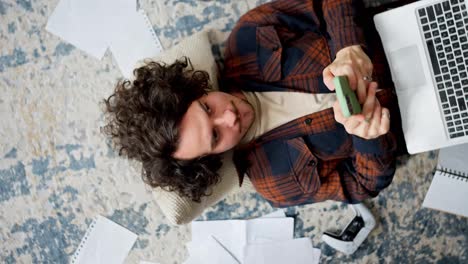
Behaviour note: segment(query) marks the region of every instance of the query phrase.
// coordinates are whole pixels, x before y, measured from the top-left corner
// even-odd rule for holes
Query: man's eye
[[[203,103],[203,105],[205,109],[205,110],[207,113],[211,113],[211,108],[207,105],[209,104]]]
[[[212,141],[213,146],[215,146],[219,139],[219,135],[216,129],[213,129],[213,138],[212,136],[213,143]]]

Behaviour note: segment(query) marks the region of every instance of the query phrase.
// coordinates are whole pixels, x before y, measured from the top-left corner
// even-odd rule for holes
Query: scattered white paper
[[[162,46],[154,31],[152,25],[142,10],[136,11],[137,7],[136,0],[61,0],[50,17],[45,29],[98,59],[103,57],[107,48],[109,47],[123,75],[127,78],[133,77],[132,72],[138,61],[148,58],[154,57],[162,51]]]
[[[160,263],[145,261],[140,261],[139,264],[158,264]]]
[[[247,223],[246,230],[247,240],[247,244],[257,243],[261,243],[293,239],[294,223],[294,219],[290,217],[286,217],[282,218],[264,218],[252,219],[245,222]]]
[[[196,221],[192,222],[192,243],[199,245],[204,245],[214,237],[223,247],[227,251],[237,260],[241,262],[244,256],[244,246],[251,243],[263,243],[280,240],[289,240],[293,239],[294,222],[293,218],[287,217],[281,218],[260,218],[248,220],[232,220],[210,221]]]
[[[203,244],[190,242],[187,245],[190,257],[189,258],[188,263],[195,264],[221,264],[219,263],[228,264],[240,264],[240,261],[236,260],[234,256],[229,253],[214,237],[209,238]]]
[[[61,0],[50,17],[46,26],[46,30],[58,36],[80,49],[85,51],[91,55],[98,59],[102,58],[108,46],[108,39],[106,35],[107,28],[106,19],[104,15],[109,9],[108,0]]]
[[[91,224],[82,240],[71,261],[72,264],[93,264],[122,263],[135,242],[137,238],[137,235],[123,227],[106,218],[99,215],[95,221]]]
[[[212,235],[238,260],[242,260],[243,256],[243,248],[246,243],[246,220],[221,220],[219,221],[196,221],[192,222],[192,243],[199,244],[203,244],[212,239]]]
[[[143,11],[137,12],[128,12],[124,17],[125,23],[118,25],[119,29],[113,31],[112,36],[110,36],[110,49],[123,75],[127,78],[131,78],[133,75],[133,71],[138,61],[146,58],[150,58],[154,57],[160,53],[162,49],[161,45],[152,28],[151,24]]]
[[[261,217],[262,218],[277,218],[286,217],[286,215],[284,211],[285,210],[280,209],[278,210],[277,210]]]
[[[320,259],[321,250],[313,247],[310,238],[299,238],[290,240],[259,244],[251,244],[246,246],[245,253],[244,264],[284,264],[288,263],[301,264],[318,264]]]

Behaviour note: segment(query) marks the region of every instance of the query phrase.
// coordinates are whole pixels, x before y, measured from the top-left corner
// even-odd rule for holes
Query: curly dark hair
[[[180,160],[173,158],[179,139],[179,126],[183,116],[192,102],[207,93],[211,88],[208,72],[194,70],[188,58],[184,57],[169,65],[153,61],[147,61],[145,65],[134,70],[135,78],[133,82],[129,80],[122,80],[118,82],[112,95],[104,100],[107,123],[102,130],[112,141],[119,154],[128,158],[142,162],[142,180],[152,187],[160,187],[169,191],[176,191],[179,195],[187,197],[199,203],[201,197],[209,195],[208,187],[218,182],[220,177],[217,172],[222,165],[220,155],[210,155],[189,160]]]

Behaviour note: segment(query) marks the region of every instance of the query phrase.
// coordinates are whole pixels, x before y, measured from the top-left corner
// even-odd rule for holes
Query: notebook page
[[[452,176],[440,171],[436,171],[436,172],[430,186],[423,203],[424,207],[435,209],[468,217],[468,208],[467,204],[468,198],[468,182]]]
[[[204,244],[211,240],[215,237],[218,241],[225,248],[233,255],[236,259],[241,261],[243,257],[243,248],[246,243],[246,220],[221,220],[217,221],[192,221],[192,243],[199,244]]]
[[[109,0],[61,0],[58,4],[49,18],[46,26],[46,30],[98,59],[102,58],[108,46],[108,39],[105,32],[108,31],[105,16],[109,9]]]
[[[189,257],[186,263],[199,264],[220,264],[218,263],[227,264],[241,264],[219,243],[218,243],[214,237],[212,237],[207,239],[204,243],[197,243],[191,242],[187,243],[187,248],[189,252]]]
[[[96,220],[90,225],[86,234],[82,240],[71,261],[72,264],[104,264],[113,263],[117,264],[123,262],[135,242],[137,238],[137,235],[123,227],[104,217],[98,216]]]
[[[247,220],[247,226],[246,230],[247,236],[247,244],[258,243],[262,243],[276,241],[289,240],[293,239],[294,234],[294,219],[291,217],[285,217],[281,218],[259,218],[255,219]]]
[[[320,259],[321,250],[313,247],[310,238],[299,238],[290,240],[268,243],[247,245],[245,251],[244,264],[287,264],[291,263],[298,264],[318,264]]]
[[[445,169],[449,169],[467,174],[468,174],[468,144],[464,144],[441,149],[439,152],[439,160],[438,162],[441,167]],[[464,192],[468,192],[468,188],[467,190]]]
[[[109,36],[110,42],[110,49],[114,58],[117,63],[120,70],[124,77],[129,78],[133,78],[133,71],[138,61],[145,59],[154,57],[162,51],[162,46],[154,31],[150,22],[144,12],[141,10],[137,12],[128,12],[124,18],[125,23],[119,25],[118,29],[111,31]]]

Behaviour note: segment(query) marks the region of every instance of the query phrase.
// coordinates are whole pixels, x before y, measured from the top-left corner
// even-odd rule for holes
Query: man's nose
[[[234,111],[227,109],[221,114],[221,115],[215,118],[214,123],[216,125],[220,126],[220,125],[228,127],[232,127],[236,124],[237,118],[238,118],[236,113]]]

